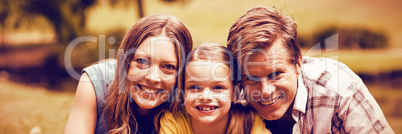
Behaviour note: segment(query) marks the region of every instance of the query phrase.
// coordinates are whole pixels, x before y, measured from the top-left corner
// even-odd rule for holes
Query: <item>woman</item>
[[[66,127],[65,133],[134,133],[155,133],[155,129],[153,120],[156,114],[163,110],[168,110],[172,112],[176,112],[178,107],[178,96],[181,88],[183,76],[181,72],[184,63],[185,55],[188,54],[192,47],[192,39],[188,30],[179,20],[174,17],[165,15],[152,15],[139,20],[128,32],[125,36],[119,49],[117,61],[113,60],[107,60],[84,69],[83,74],[80,80],[77,88],[75,102]],[[109,71],[115,69],[115,76],[109,88],[108,84],[114,73]]]

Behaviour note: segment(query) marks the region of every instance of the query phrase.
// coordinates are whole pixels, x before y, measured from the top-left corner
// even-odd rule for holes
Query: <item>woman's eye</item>
[[[175,70],[177,68],[173,65],[165,65],[164,68],[170,70]]]
[[[140,64],[144,64],[148,65],[148,61],[145,59],[140,58],[135,61]]]
[[[164,73],[170,75],[175,74],[176,70],[176,67],[174,65],[170,64],[167,64],[162,66],[162,71],[163,69]]]

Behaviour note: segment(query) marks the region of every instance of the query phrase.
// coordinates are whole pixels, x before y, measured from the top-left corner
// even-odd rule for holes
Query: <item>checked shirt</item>
[[[360,78],[345,65],[337,61],[324,58],[319,58],[303,57],[302,66],[302,76],[299,77],[298,82],[298,87],[292,112],[292,117],[296,122],[293,128],[293,133],[376,133],[394,133],[385,118],[379,106],[369,91]]]

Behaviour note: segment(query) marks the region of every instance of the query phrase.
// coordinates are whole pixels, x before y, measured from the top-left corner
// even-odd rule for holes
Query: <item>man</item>
[[[273,133],[393,133],[380,108],[360,78],[347,67],[343,64],[333,60],[322,58],[311,58],[303,57],[297,41],[297,34],[296,25],[294,21],[291,17],[283,15],[276,9],[270,9],[259,7],[250,10],[236,21],[232,26],[229,33],[227,45],[234,57],[238,61],[241,74],[241,83],[240,85],[244,92],[246,101],[265,119],[266,128]]]

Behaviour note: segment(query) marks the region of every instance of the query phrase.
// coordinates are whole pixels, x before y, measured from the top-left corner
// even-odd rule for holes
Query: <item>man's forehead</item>
[[[273,62],[277,62],[277,60],[280,60],[289,59],[289,55],[287,49],[272,47],[273,48],[260,49],[256,49],[251,51],[247,54],[244,57],[243,61],[246,62],[269,62],[267,63]]]

